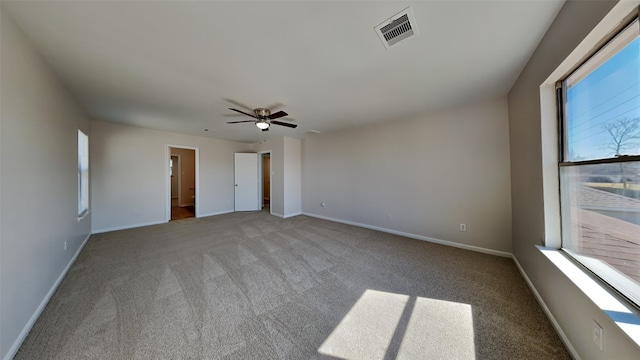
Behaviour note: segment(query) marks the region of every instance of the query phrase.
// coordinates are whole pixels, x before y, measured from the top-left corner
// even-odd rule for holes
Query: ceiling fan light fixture
[[[254,114],[251,114],[247,112],[233,108],[228,109],[250,117],[254,120],[228,121],[227,124],[244,123],[254,122],[259,129],[263,131],[268,131],[271,125],[286,126],[284,127],[295,128],[297,127],[297,125],[277,120],[278,119],[288,116],[287,112],[281,111],[272,114],[270,109],[264,108],[257,108],[253,110]]]

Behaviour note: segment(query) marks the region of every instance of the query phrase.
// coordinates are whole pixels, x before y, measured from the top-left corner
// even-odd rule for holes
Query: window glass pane
[[[83,215],[89,210],[89,172],[88,137],[82,131],[78,130],[78,217]]]
[[[562,236],[562,248],[575,259],[640,307],[640,161],[624,161],[629,159],[620,156],[640,154],[640,28],[637,20],[625,28],[564,81],[563,165],[560,169]],[[587,165],[569,164],[585,160],[596,160]]]
[[[621,155],[640,155],[640,45],[638,20],[626,29],[565,80],[565,161],[576,161],[609,158]]]
[[[591,270],[635,302],[640,304],[640,162],[622,162],[622,163],[568,166],[560,168],[563,230],[563,248],[567,250]]]

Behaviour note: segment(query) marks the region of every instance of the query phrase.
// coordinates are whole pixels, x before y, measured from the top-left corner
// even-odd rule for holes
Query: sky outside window
[[[607,130],[607,124],[617,124],[620,119],[628,119],[628,126],[632,126],[636,118],[639,126],[634,132],[640,133],[640,40],[636,33],[635,39],[581,80],[566,89],[566,127],[567,137],[566,142],[567,148],[566,161],[575,161],[599,159],[613,157],[617,154],[611,149],[612,137]],[[626,143],[625,148],[620,155],[635,155],[640,154],[640,140],[631,140]]]

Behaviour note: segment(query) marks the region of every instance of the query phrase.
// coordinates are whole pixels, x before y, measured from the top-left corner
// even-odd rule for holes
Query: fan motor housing
[[[254,109],[254,112],[259,119],[266,119],[270,114],[271,116],[271,112],[269,109],[263,108],[258,108]]]

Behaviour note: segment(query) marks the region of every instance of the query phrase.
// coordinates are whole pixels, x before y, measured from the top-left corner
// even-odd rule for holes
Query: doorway
[[[270,178],[271,174],[270,153],[263,153],[262,156],[262,209],[270,212],[271,194],[271,183]]]
[[[168,194],[169,200],[169,204],[167,214],[167,221],[181,220],[196,217],[197,186],[198,154],[197,148],[192,148],[173,146],[168,146],[169,184]]]
[[[271,215],[271,194],[273,193],[271,185],[271,173],[270,151],[256,153],[234,153],[234,178],[235,182],[234,195],[234,211],[268,211]]]
[[[255,153],[234,153],[234,180],[235,184],[234,193],[234,211],[253,211],[260,210],[260,189],[258,181],[259,177],[259,156]]]

